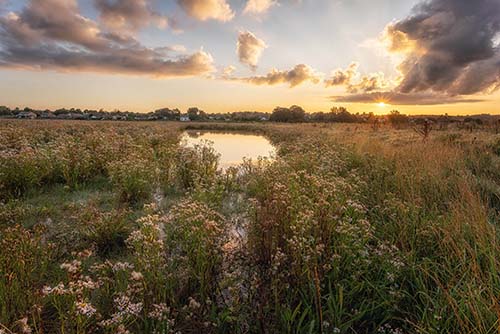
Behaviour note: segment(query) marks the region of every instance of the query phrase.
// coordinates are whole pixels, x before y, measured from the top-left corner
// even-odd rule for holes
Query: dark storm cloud
[[[103,31],[98,23],[81,15],[76,0],[31,0],[20,13],[10,13],[0,18],[0,67],[39,70],[47,69],[65,71],[86,71],[143,75],[163,77],[191,76],[208,74],[214,70],[212,57],[207,52],[199,51],[192,54],[168,59],[164,48],[156,49],[147,48],[139,43],[133,36],[116,31]]]
[[[371,76],[362,80],[362,86],[348,85],[347,90],[351,95],[330,97],[334,102],[355,103],[373,103],[381,101],[396,105],[431,105],[481,102],[481,99],[469,99],[464,96],[483,93],[491,93],[500,87],[500,48],[499,44],[500,22],[500,0],[430,0],[421,3],[414,8],[412,14],[406,19],[387,25],[385,35],[389,42],[389,50],[393,52],[402,52],[406,59],[398,66],[402,76],[400,84],[392,91],[383,91],[383,77]],[[352,79],[353,75],[342,75],[347,71],[340,71],[331,80],[329,85],[344,84]]]
[[[411,16],[388,27],[386,32],[391,42],[390,50],[395,51],[403,51],[407,53],[405,61],[399,66],[404,77],[397,90],[404,93],[431,91],[445,93],[449,95],[468,95],[483,92],[488,92],[498,88],[500,81],[500,51],[499,46],[495,44],[495,39],[500,31],[500,0],[433,0],[422,3],[415,7]]]

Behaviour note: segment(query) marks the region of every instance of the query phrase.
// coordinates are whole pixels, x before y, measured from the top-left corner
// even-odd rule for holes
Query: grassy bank
[[[486,131],[434,131],[425,141],[411,129],[373,128],[363,125],[189,124],[190,130],[249,131],[266,135],[278,148],[275,161],[263,160],[222,171],[218,169],[218,154],[209,146],[187,148],[179,145],[179,136],[186,123],[66,122],[10,121],[0,123],[0,331],[16,333],[328,333],[495,333],[499,332],[500,259],[499,227],[500,199],[500,136]]]

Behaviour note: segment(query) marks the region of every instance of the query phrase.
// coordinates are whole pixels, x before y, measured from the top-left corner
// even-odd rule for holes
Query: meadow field
[[[298,124],[294,125],[217,123],[45,121],[4,120],[0,122],[0,333],[369,333],[392,334],[421,333],[500,333],[500,135],[489,129],[434,129],[426,139],[412,129],[354,124]],[[184,128],[261,133],[277,147],[275,159],[263,159],[220,170],[218,154],[209,143],[190,148],[179,144]]]

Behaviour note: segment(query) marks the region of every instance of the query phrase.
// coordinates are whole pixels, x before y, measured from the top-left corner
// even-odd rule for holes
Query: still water
[[[255,160],[259,157],[270,158],[274,157],[275,153],[275,149],[268,139],[262,136],[237,132],[222,132],[204,131],[190,130],[184,132],[182,136],[182,143],[189,147],[208,141],[212,144],[213,148],[220,154],[220,167],[224,169],[231,166],[235,166],[243,162],[243,158]]]

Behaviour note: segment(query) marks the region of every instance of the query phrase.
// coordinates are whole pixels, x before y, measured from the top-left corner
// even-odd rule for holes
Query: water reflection
[[[205,141],[209,141],[213,144],[213,148],[220,154],[220,165],[223,169],[240,164],[244,158],[255,160],[259,157],[272,158],[275,154],[275,149],[268,139],[263,136],[236,132],[222,132],[204,131],[188,130],[183,133],[182,138],[182,143],[190,148]]]

